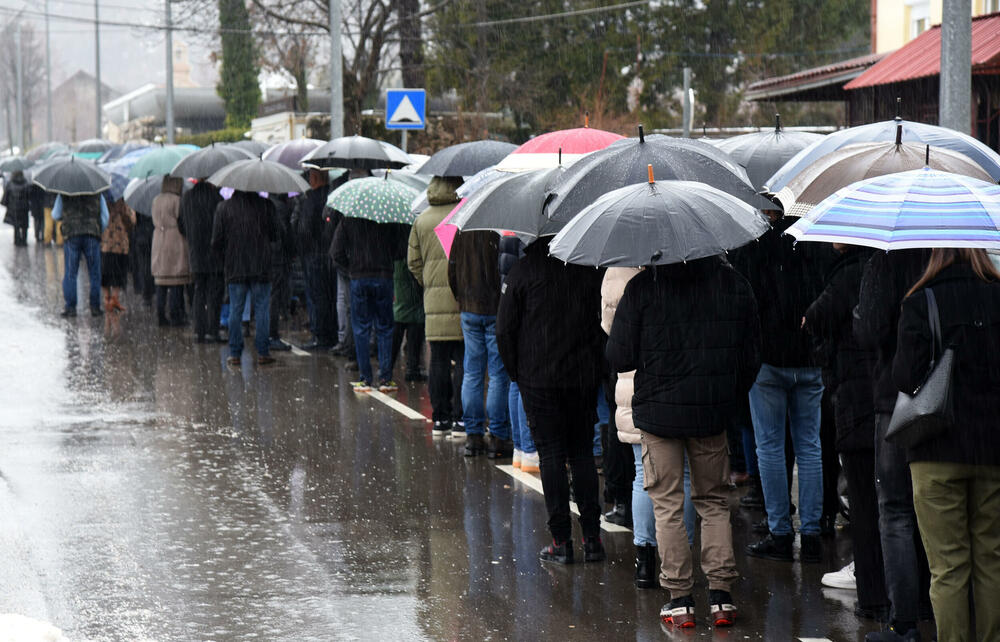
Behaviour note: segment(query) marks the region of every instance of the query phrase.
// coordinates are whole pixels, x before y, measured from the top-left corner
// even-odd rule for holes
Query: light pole
[[[23,88],[23,65],[22,42],[22,28],[20,18],[18,18],[15,34],[15,59],[16,91],[15,95],[16,103],[16,123],[17,131],[16,138],[19,149],[19,153],[24,154],[24,116],[23,111],[24,107]]]
[[[939,124],[969,135],[971,127],[971,5],[970,0],[946,0],[943,4],[941,31],[940,85],[939,94]]]
[[[47,114],[46,127],[46,141],[52,141],[53,137],[52,93],[51,80],[50,30],[49,29],[49,14],[48,10],[49,0],[45,0],[44,11],[45,11],[46,47],[46,110]]]
[[[166,36],[166,82],[165,113],[166,143],[173,144],[175,140],[174,109],[173,60],[171,0],[165,0]]]
[[[95,55],[96,85],[95,89],[96,103],[96,129],[95,138],[102,138],[102,118],[101,83],[100,44],[99,0],[95,0],[94,5],[95,27]]]
[[[331,117],[330,126],[330,140],[343,136],[343,81],[341,31],[341,11],[340,0],[329,0],[329,13],[331,44],[330,67],[330,88],[331,96],[330,113]]]

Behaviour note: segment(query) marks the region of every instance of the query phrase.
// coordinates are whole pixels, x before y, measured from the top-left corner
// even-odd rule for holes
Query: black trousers
[[[286,264],[282,265],[272,263],[270,275],[271,290],[269,324],[269,337],[273,340],[280,339],[280,321],[283,316],[286,320],[289,316],[291,301],[290,274],[290,266]]]
[[[880,540],[878,503],[875,485],[875,452],[873,449],[841,453],[841,457],[850,505],[850,523],[857,589],[858,605],[862,608],[875,608],[887,606],[889,602],[886,589],[882,549]]]
[[[195,333],[197,337],[216,336],[219,328],[222,304],[225,294],[225,286],[223,274],[200,273],[194,275],[192,309],[194,320]]]
[[[453,422],[460,421],[463,415],[461,392],[464,373],[464,343],[460,341],[430,341],[430,361],[428,389],[432,407],[432,421]]]
[[[151,272],[151,242],[140,237],[134,245],[135,268],[134,277],[134,283],[136,291],[141,293],[144,301],[148,303],[152,301],[156,288],[154,279]]]
[[[312,316],[312,325],[315,337],[319,343],[332,346],[337,343],[336,289],[336,273],[331,264],[330,258],[325,254],[313,254],[302,257],[302,264],[313,307]]]
[[[624,444],[619,440],[615,420],[616,406],[614,393],[617,379],[617,375],[613,373],[603,381],[604,392],[608,405],[610,417],[608,425],[602,431],[603,462],[605,483],[604,492],[604,501],[609,504],[620,503],[631,509],[632,486],[635,474],[634,452],[630,444]]]
[[[424,343],[425,331],[423,323],[402,323],[396,322],[394,326],[392,350],[392,369],[394,370],[405,335],[406,341],[406,374],[418,374],[420,370],[420,364]]]
[[[27,246],[27,237],[28,227],[26,222],[24,225],[14,225],[14,246]]]
[[[158,318],[161,320],[168,319],[171,324],[178,325],[186,322],[184,295],[184,285],[170,286],[157,286],[156,288],[156,302]],[[168,304],[169,298],[169,316],[167,312]]]
[[[822,516],[835,518],[839,510],[839,503],[838,484],[840,473],[840,462],[836,448],[836,430],[835,413],[832,401],[832,393],[826,388],[821,401],[821,424],[820,428],[823,489],[823,505]]]
[[[596,388],[568,389],[553,389],[539,388],[518,384],[532,436],[539,454],[540,472],[546,506],[549,517],[548,525],[554,541],[561,542],[571,539],[571,523],[569,483],[566,468],[568,462],[573,477],[574,496],[581,515],[579,520],[585,540],[599,537],[601,508],[596,467],[593,455],[593,432],[596,421]]]

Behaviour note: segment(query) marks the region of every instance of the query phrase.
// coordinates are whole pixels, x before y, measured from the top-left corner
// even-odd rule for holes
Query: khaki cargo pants
[[[693,588],[692,554],[683,522],[683,475],[685,450],[689,461],[693,503],[701,522],[701,565],[712,589],[729,591],[733,582],[738,578],[735,562],[727,494],[729,482],[729,461],[727,437],[725,433],[705,438],[669,439],[642,432],[641,437],[645,487],[653,503],[658,547],[661,560],[660,585],[670,591],[671,599],[691,595]]]

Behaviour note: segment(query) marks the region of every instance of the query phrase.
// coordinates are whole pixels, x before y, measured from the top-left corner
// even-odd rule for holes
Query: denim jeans
[[[595,457],[601,457],[604,453],[603,451],[601,427],[602,424],[608,426],[611,422],[611,414],[606,396],[603,390],[599,389],[596,401],[596,408],[598,420],[595,426],[593,453]]]
[[[648,545],[657,545],[656,536],[655,519],[652,502],[644,488],[642,450],[641,444],[631,444],[634,453],[635,469],[635,476],[633,481],[632,496],[633,542],[635,546]],[[687,506],[690,502],[689,497],[689,481],[685,486],[686,493],[685,502],[685,523],[687,515]]]
[[[912,481],[906,457],[906,450],[885,441],[884,437],[892,414],[878,413],[876,417],[875,460],[875,483],[878,502],[879,531],[882,547],[886,589],[891,605],[891,617],[894,622],[915,623],[918,619],[920,605],[928,604],[929,576],[928,563],[920,537],[913,499]]]
[[[535,453],[536,449],[531,436],[523,403],[518,386],[515,382],[510,382],[508,396],[508,407],[514,448],[528,454]]]
[[[379,383],[392,380],[392,349],[394,322],[393,317],[393,280],[389,278],[365,278],[350,280],[351,306],[351,318],[360,378],[369,385],[373,384],[369,342],[373,326],[375,331],[378,352],[379,374]]]
[[[230,312],[228,318],[230,356],[240,358],[244,346],[241,315],[238,311],[244,309],[248,300],[248,296],[252,298],[256,319],[254,340],[258,357],[269,355],[269,335],[270,283],[254,282],[249,282],[228,283]]]
[[[819,523],[823,506],[823,489],[820,427],[823,387],[820,368],[781,368],[763,364],[749,395],[757,449],[758,465],[764,494],[769,530],[776,535],[792,534],[792,527],[789,512],[789,488],[785,457],[785,436],[786,416],[790,421],[791,437],[798,467],[799,505],[802,534],[820,534]]]
[[[89,297],[90,308],[99,308],[101,301],[101,287],[100,238],[89,236],[76,236],[65,239],[64,244],[64,269],[63,290],[66,309],[76,309],[78,300],[77,289],[77,281],[80,261],[82,256],[87,264],[90,288]]]
[[[350,281],[347,277],[337,274],[336,299],[337,335],[338,343],[342,343],[348,339],[351,332],[349,313],[350,287]]]
[[[508,412],[508,397],[509,379],[498,351],[496,336],[496,316],[461,312],[461,324],[465,343],[463,384],[462,388],[463,418],[467,435],[484,434],[488,415],[490,432],[499,439],[510,440],[510,424]],[[489,382],[485,409],[483,403],[485,381],[488,370]]]

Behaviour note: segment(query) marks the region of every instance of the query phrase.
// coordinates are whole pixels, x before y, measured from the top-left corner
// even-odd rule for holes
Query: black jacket
[[[811,337],[801,329],[801,320],[807,308],[823,290],[824,277],[834,257],[830,245],[823,243],[795,243],[792,237],[784,235],[785,230],[798,219],[788,217],[780,220],[758,240],[732,253],[733,266],[750,282],[757,302],[762,333],[761,362],[777,367],[808,367],[816,365]]]
[[[191,273],[196,274],[217,274],[223,272],[223,259],[221,253],[212,249],[212,238],[215,213],[219,203],[223,200],[218,189],[205,181],[201,181],[181,196],[178,221],[178,228],[181,234],[185,236],[188,242]]]
[[[508,236],[504,235],[499,239],[498,254],[498,267],[501,283],[501,287],[510,271],[513,267],[525,254],[525,244],[516,236]]]
[[[967,263],[946,266],[926,287],[932,289],[938,305],[944,346],[954,346],[956,359],[952,379],[952,390],[955,422],[951,430],[918,446],[909,452],[908,461],[950,462],[977,465],[1000,466],[1000,359],[1000,283],[982,281]],[[926,295],[922,289],[903,301],[898,330],[898,344],[892,368],[893,380],[899,390],[912,394],[923,382],[928,372],[931,344]]]
[[[721,433],[735,424],[760,367],[761,333],[755,299],[749,282],[717,256],[684,263],[645,270],[630,280],[618,305],[607,346],[607,359],[617,372],[634,371],[633,421],[638,429],[666,438],[706,437]]]
[[[604,334],[600,326],[600,288],[603,276],[602,270],[565,263],[548,255],[548,240],[540,240],[529,245],[523,258],[514,265],[506,278],[497,313],[496,333],[499,352],[511,380],[523,386],[553,389],[585,389],[597,386],[605,369],[603,355]]]
[[[851,247],[836,259],[828,275],[825,288],[805,313],[806,329],[815,336],[820,345],[827,388],[833,397],[837,436],[837,451],[844,452],[871,450],[874,446],[874,405],[871,375],[875,362],[875,351],[860,347],[853,333],[853,310],[857,305],[864,266],[873,252],[870,248]]]
[[[858,302],[854,315],[854,333],[860,347],[876,351],[877,360],[872,375],[875,409],[877,413],[889,414],[893,412],[898,392],[892,380],[891,373],[897,342],[897,330],[901,303],[906,293],[919,279],[925,270],[931,250],[919,249],[886,252],[877,251],[873,254],[864,268]]]
[[[276,238],[274,206],[269,200],[252,193],[236,192],[232,198],[219,204],[216,214],[212,238],[212,248],[224,254],[225,280],[229,283],[269,282],[271,263],[271,242]]]
[[[291,218],[290,224],[295,234],[300,255],[323,254],[328,253],[333,234],[333,229],[327,219],[326,202],[330,190],[328,185],[315,189],[311,189],[297,199]]]
[[[346,271],[351,279],[374,278],[393,278],[395,261],[406,258],[407,244],[409,233],[409,226],[400,224],[390,223],[381,224],[365,219],[350,217],[343,217],[335,232],[330,250],[330,255],[338,271]]]
[[[290,218],[294,207],[294,202],[284,195],[271,195],[270,199],[275,209],[275,227],[276,237],[271,244],[272,252],[272,268],[287,266],[292,262],[296,253],[296,244],[291,228]]]
[[[499,236],[493,231],[471,231],[456,234],[449,257],[448,270],[448,280],[453,294],[459,305],[459,311],[488,316],[497,314],[500,296],[499,247]]]

